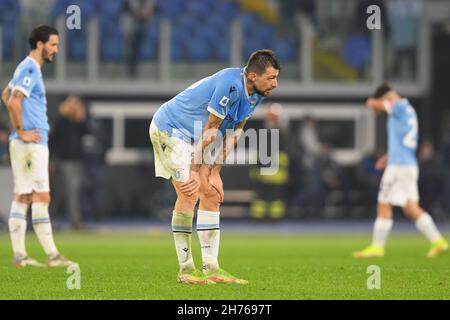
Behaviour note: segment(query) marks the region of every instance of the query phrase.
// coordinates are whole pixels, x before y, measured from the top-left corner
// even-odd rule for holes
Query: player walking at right
[[[401,97],[389,84],[385,83],[376,90],[374,97],[367,100],[367,106],[378,112],[388,112],[388,153],[378,160],[376,165],[379,170],[385,169],[379,189],[377,214],[374,226],[372,244],[363,250],[354,253],[353,256],[357,258],[382,257],[385,253],[384,246],[393,224],[393,206],[400,206],[406,216],[413,220],[417,228],[431,242],[431,247],[426,256],[432,258],[437,256],[441,253],[448,250],[448,243],[439,232],[432,218],[419,204],[418,179],[419,174],[416,156],[416,152],[418,137],[418,122],[416,112],[407,99]]]

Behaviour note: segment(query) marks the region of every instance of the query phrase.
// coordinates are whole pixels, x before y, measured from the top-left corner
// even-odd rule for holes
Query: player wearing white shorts
[[[16,267],[35,266],[45,266],[27,255],[25,247],[25,240],[27,221],[26,214],[31,204],[33,228],[48,258],[47,265],[51,267],[62,266],[67,266],[73,263],[60,254],[55,245],[48,210],[50,199],[48,164],[49,159],[48,140],[49,126],[47,116],[47,104],[41,68],[45,61],[51,63],[58,50],[59,37],[57,30],[51,27],[42,25],[34,29],[31,33],[28,41],[31,48],[29,55],[18,65],[12,79],[2,93],[2,101],[6,105],[13,128],[10,138],[10,155],[14,181],[14,189],[15,197],[12,204],[8,223],[14,256],[13,263]]]
[[[258,50],[251,55],[245,68],[227,68],[197,82],[161,106],[154,116],[149,130],[154,152],[155,175],[171,180],[177,196],[172,216],[172,228],[179,265],[178,282],[193,284],[231,283],[246,284],[246,280],[236,278],[219,267],[218,259],[220,231],[220,206],[224,197],[222,181],[220,176],[221,164],[228,154],[235,146],[241,134],[246,121],[271,90],[276,88],[280,66],[273,52],[269,50]],[[194,210],[198,201],[200,201],[197,216],[197,232],[201,244],[202,258],[202,271],[196,269],[191,252],[191,238]],[[224,137],[222,151],[217,162],[210,162],[203,158],[204,151],[215,143],[217,136]],[[229,128],[233,133],[226,137]]]
[[[384,256],[384,246],[393,224],[393,216],[392,207],[397,206],[401,207],[405,215],[414,221],[417,228],[431,243],[431,247],[427,254],[430,258],[438,255],[442,252],[448,250],[448,244],[436,227],[432,218],[419,204],[418,180],[419,174],[416,153],[418,138],[418,119],[415,111],[407,99],[401,97],[389,84],[385,83],[376,90],[374,97],[367,100],[367,106],[378,112],[386,112],[388,116],[388,153],[378,160],[376,165],[379,170],[385,169],[380,185],[378,199],[377,218],[374,225],[372,244],[363,250],[354,253],[354,257],[358,258],[379,257]]]

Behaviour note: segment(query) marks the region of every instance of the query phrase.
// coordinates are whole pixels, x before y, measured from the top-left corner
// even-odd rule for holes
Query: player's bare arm
[[[3,103],[5,106],[6,107],[7,107],[7,103],[9,99],[11,92],[9,87],[7,86],[2,92],[1,99]]]
[[[222,124],[222,119],[212,114],[209,114],[209,117],[204,129],[202,136],[196,148],[196,152],[194,153],[194,157],[192,161],[191,167],[191,171],[199,172],[200,166],[204,163],[203,154],[204,150],[211,144],[215,141],[221,122]]]
[[[25,97],[23,93],[18,90],[14,90],[10,95],[6,105],[7,106],[11,122],[13,127],[16,131],[22,141],[27,142],[39,142],[40,138],[39,131],[35,129],[27,131],[23,129],[22,120],[22,105],[24,97]]]
[[[366,100],[366,105],[372,109],[377,112],[387,112],[386,103],[390,103],[387,100],[383,99],[370,98]]]
[[[221,167],[222,165],[225,161],[231,151],[234,150],[244,130],[242,129],[244,128],[247,121],[248,120],[245,120],[240,123],[234,131],[233,134],[224,138],[224,142],[222,151],[223,151],[217,160],[215,166],[217,166]]]
[[[196,147],[193,158],[191,164],[190,175],[190,179],[184,184],[180,187],[180,191],[185,194],[189,196],[197,192],[200,186],[199,170],[203,162],[203,153],[206,148],[212,143],[214,143],[217,134],[217,130],[219,129],[222,119],[212,114],[210,114],[202,135],[202,137]]]
[[[383,156],[378,159],[375,165],[375,166],[377,170],[384,170],[386,168],[388,160],[387,154],[384,154]]]

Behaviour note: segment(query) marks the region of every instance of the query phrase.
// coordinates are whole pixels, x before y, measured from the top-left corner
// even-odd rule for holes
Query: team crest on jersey
[[[228,97],[224,96],[223,97],[219,103],[221,106],[226,107],[230,99]]]

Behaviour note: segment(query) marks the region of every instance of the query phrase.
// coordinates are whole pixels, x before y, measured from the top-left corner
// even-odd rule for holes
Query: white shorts
[[[192,156],[194,151],[194,147],[181,139],[175,137],[169,136],[168,132],[159,130],[152,121],[149,131],[150,138],[153,145],[155,169],[155,176],[167,179],[173,179],[180,182],[187,182],[189,179],[189,175]]]
[[[418,202],[419,200],[418,183],[419,171],[417,166],[413,165],[389,165],[385,170],[380,185],[378,200],[379,203],[385,203],[401,207],[405,206],[408,201]]]
[[[10,153],[14,184],[14,193],[19,194],[30,194],[34,192],[50,192],[49,181],[49,173],[48,169],[49,159],[49,151],[48,146],[35,143],[26,143],[20,140],[15,139],[10,142]]]

